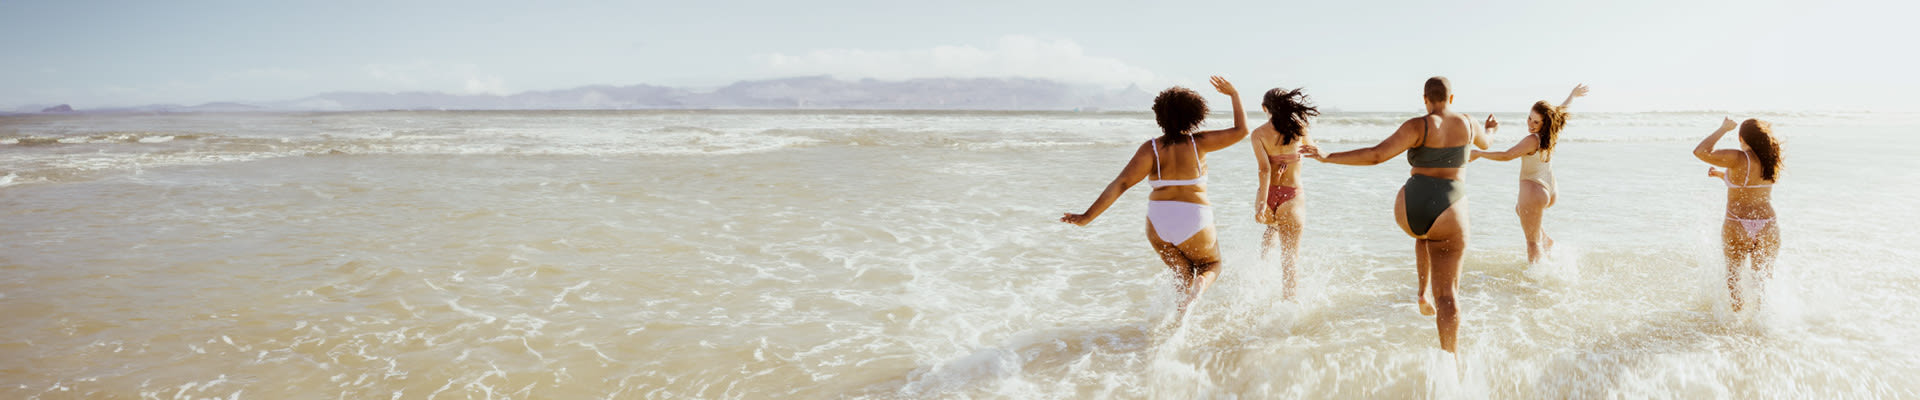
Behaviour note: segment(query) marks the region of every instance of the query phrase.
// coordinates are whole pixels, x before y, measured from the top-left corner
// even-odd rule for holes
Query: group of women
[[[1455,296],[1468,236],[1468,204],[1464,184],[1466,163],[1482,158],[1497,161],[1522,160],[1516,211],[1522,223],[1531,263],[1548,256],[1554,240],[1540,227],[1544,212],[1557,201],[1557,188],[1550,164],[1572,100],[1587,93],[1586,86],[1576,86],[1559,107],[1542,100],[1531,105],[1527,123],[1529,134],[1506,151],[1488,151],[1488,138],[1500,125],[1491,115],[1483,122],[1449,108],[1455,98],[1450,82],[1444,77],[1428,78],[1423,89],[1427,114],[1407,120],[1377,146],[1324,154],[1308,134],[1311,118],[1320,114],[1301,90],[1271,89],[1261,101],[1270,122],[1249,131],[1237,89],[1218,75],[1210,80],[1217,91],[1231,97],[1234,126],[1221,130],[1196,131],[1209,112],[1205,100],[1193,90],[1176,86],[1160,92],[1152,107],[1163,134],[1140,145],[1120,173],[1084,213],[1064,215],[1060,221],[1085,226],[1103,213],[1122,193],[1144,179],[1151,187],[1146,219],[1146,237],[1164,263],[1177,274],[1182,294],[1181,313],[1218,278],[1220,262],[1211,208],[1206,197],[1206,154],[1233,146],[1250,135],[1259,177],[1253,219],[1267,226],[1262,245],[1263,260],[1276,243],[1281,247],[1285,299],[1294,297],[1301,225],[1299,170],[1305,159],[1344,165],[1376,165],[1405,153],[1412,171],[1395,199],[1394,221],[1413,239],[1418,280],[1418,304],[1421,314],[1435,316],[1441,348],[1453,353],[1460,319]],[[1723,229],[1733,310],[1745,304],[1738,279],[1740,268],[1749,267],[1766,280],[1779,247],[1779,231],[1770,202],[1771,187],[1781,170],[1780,145],[1767,122],[1750,119],[1738,124],[1729,119],[1695,149],[1695,157],[1725,170],[1709,168],[1709,176],[1722,178],[1728,186],[1727,220]],[[1738,129],[1741,149],[1713,149],[1724,134]]]

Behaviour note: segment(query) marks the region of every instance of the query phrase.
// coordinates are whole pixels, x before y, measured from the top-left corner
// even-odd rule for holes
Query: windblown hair
[[[1424,85],[1424,97],[1427,101],[1437,103],[1447,101],[1451,94],[1450,82],[1447,78],[1439,76],[1435,76],[1429,78]]]
[[[1544,100],[1532,104],[1531,112],[1541,114],[1542,122],[1538,132],[1531,132],[1540,135],[1539,149],[1550,154],[1553,147],[1557,142],[1558,133],[1563,129],[1568,114],[1564,109],[1555,106]]]
[[[1162,91],[1156,96],[1152,109],[1155,113],[1158,124],[1161,128],[1164,135],[1170,137],[1188,133],[1199,126],[1208,114],[1209,109],[1204,98],[1194,91],[1183,87],[1175,86]]]
[[[1279,88],[1273,88],[1264,95],[1262,105],[1270,115],[1270,121],[1275,130],[1280,134],[1282,145],[1290,144],[1295,140],[1304,135],[1305,129],[1309,123],[1308,117],[1321,115],[1316,107],[1311,104],[1307,95],[1303,92],[1304,88],[1299,88],[1289,91]]]
[[[1763,178],[1770,181],[1775,180],[1779,171],[1783,166],[1783,162],[1780,143],[1772,131],[1770,123],[1756,119],[1747,119],[1740,125],[1739,134],[1740,139],[1754,154],[1759,161]]]

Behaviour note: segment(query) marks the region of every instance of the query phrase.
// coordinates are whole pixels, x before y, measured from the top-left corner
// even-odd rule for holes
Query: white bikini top
[[[1156,189],[1164,187],[1175,186],[1200,185],[1206,183],[1206,178],[1204,171],[1200,171],[1200,175],[1194,179],[1176,180],[1160,180],[1148,179],[1147,182],[1151,187]],[[1157,143],[1157,138],[1154,138],[1151,147],[1154,153],[1156,176],[1160,176],[1160,163],[1158,162]],[[1200,161],[1197,143],[1192,143],[1196,159],[1196,164]],[[1196,170],[1200,169],[1196,165]]]
[[[1729,189],[1760,188],[1767,188],[1773,186],[1773,183],[1745,185],[1737,185],[1732,182],[1729,175],[1722,175],[1723,179]],[[1745,181],[1751,181],[1751,176],[1752,170],[1751,161],[1748,161],[1747,156],[1744,152],[1741,157],[1748,167]]]

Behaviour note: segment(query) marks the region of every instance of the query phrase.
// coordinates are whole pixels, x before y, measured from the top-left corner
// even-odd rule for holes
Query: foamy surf
[[[1537,262],[1529,264],[1523,273],[1525,277],[1539,283],[1561,286],[1577,284],[1580,280],[1581,257],[1581,250],[1577,245],[1558,241],[1546,257]]]

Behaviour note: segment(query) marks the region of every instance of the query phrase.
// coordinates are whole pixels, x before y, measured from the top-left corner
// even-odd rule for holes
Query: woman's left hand
[[[1084,226],[1092,221],[1091,219],[1084,214],[1078,214],[1066,213],[1059,221],[1072,224],[1079,226]]]
[[[1238,94],[1237,90],[1232,85],[1232,84],[1222,77],[1218,76],[1212,76],[1210,80],[1212,84],[1220,93],[1232,96],[1237,96]]]
[[[1307,144],[1302,144],[1300,148],[1299,153],[1305,157],[1320,161],[1325,161],[1325,156],[1321,154],[1319,149],[1316,146]]]

